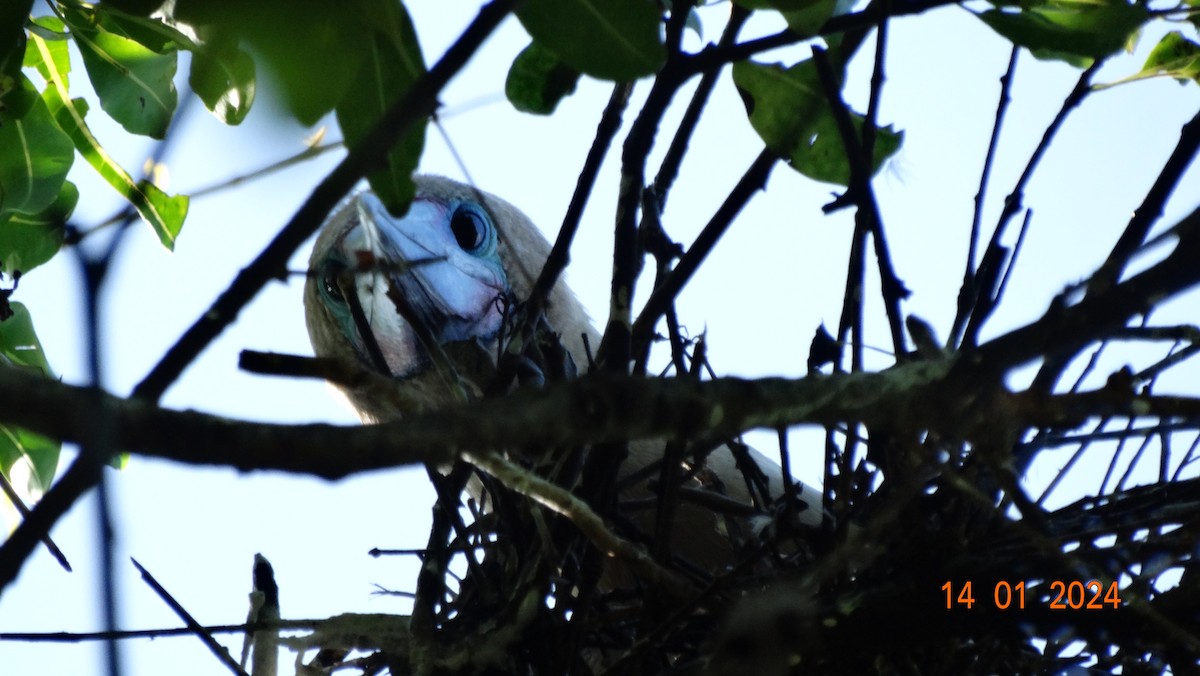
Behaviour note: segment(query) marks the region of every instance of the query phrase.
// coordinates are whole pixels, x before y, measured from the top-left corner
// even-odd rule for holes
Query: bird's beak
[[[429,368],[429,354],[423,340],[435,340],[439,345],[472,340],[488,342],[498,334],[502,321],[502,301],[508,294],[508,282],[498,259],[479,258],[461,250],[449,225],[448,205],[435,198],[417,197],[404,217],[395,219],[372,193],[364,192],[356,197],[357,224],[347,230],[336,244],[354,269],[354,295],[362,311],[355,321],[357,328],[364,342],[375,340],[391,376],[408,377]]]

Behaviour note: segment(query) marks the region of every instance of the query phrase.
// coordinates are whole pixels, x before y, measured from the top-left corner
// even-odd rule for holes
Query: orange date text
[[[1043,601],[1031,599],[1029,603],[1045,603],[1047,608],[1054,611],[1115,609],[1123,605],[1117,581],[1105,583],[1098,580],[1049,580],[1048,584],[1049,594]],[[1012,582],[1004,580],[997,581],[990,589],[980,589],[980,595],[976,596],[976,586],[971,580],[958,583],[947,581],[942,586],[946,610],[958,608],[970,610],[980,605],[1001,610],[1024,610],[1027,606],[1026,581]]]

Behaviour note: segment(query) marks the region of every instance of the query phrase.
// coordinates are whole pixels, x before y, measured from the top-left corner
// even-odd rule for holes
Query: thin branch
[[[857,205],[856,224],[860,218],[872,236],[879,270],[882,298],[897,359],[902,359],[906,351],[901,310],[899,304],[910,293],[895,273],[883,227],[882,219],[871,183],[871,161],[865,154],[857,136],[847,108],[841,96],[839,82],[826,51],[818,47],[812,47],[813,60],[841,137],[850,169],[850,180],[849,191],[852,199]]]
[[[632,325],[632,333],[636,353],[642,345],[650,340],[655,325],[714,248],[716,244],[754,194],[764,188],[767,177],[778,160],[776,156],[765,148],[750,166],[664,282],[655,289]]]
[[[980,178],[979,186],[974,200],[975,204],[962,285],[960,289],[956,314],[950,334],[947,339],[947,349],[959,344],[970,310],[975,306],[979,292],[976,282],[976,260],[982,225],[983,206],[990,180],[991,173],[1006,112],[1011,101],[1011,92],[1018,55],[1021,48],[1014,43],[1006,72],[1000,79],[1000,94],[992,130]]]
[[[1179,141],[1153,185],[1127,225],[1105,261],[1088,282],[1087,295],[1103,292],[1118,280],[1134,254],[1141,247],[1154,223],[1160,218],[1166,202],[1175,189],[1200,149],[1200,111],[1181,130]],[[1038,372],[1034,381],[1036,386],[1049,390],[1067,367],[1069,354],[1047,361]]]
[[[30,510],[22,498],[3,473],[0,473],[0,489],[23,518],[28,518]],[[72,572],[72,568],[65,556],[49,535],[45,534],[41,540],[52,557],[68,572]]]
[[[876,41],[873,68],[870,84],[870,94],[862,132],[862,141],[863,157],[870,163],[874,155],[876,132],[876,125],[881,98],[883,84],[886,80],[885,67],[887,48],[888,26],[888,14],[892,0],[879,0],[880,9],[882,13],[876,32]]]
[[[686,599],[696,592],[687,581],[659,565],[641,548],[611,532],[601,517],[576,495],[528,471],[496,454],[482,453],[466,453],[464,459],[498,479],[507,487],[567,518],[576,525],[595,547],[607,556],[615,556],[640,573],[647,582],[657,585],[678,599]]]
[[[246,183],[255,181],[340,148],[344,147],[344,141],[334,141],[323,144],[314,143],[306,146],[303,150],[291,156],[246,173],[205,186],[188,193],[189,199],[194,200]]]
[[[1001,336],[972,351],[972,361],[999,370],[1006,370],[1040,357],[1052,357],[1072,353],[1091,342],[1123,328],[1131,317],[1145,312],[1168,296],[1184,291],[1200,282],[1200,267],[1194,264],[1200,256],[1200,207],[1172,227],[1172,234],[1179,238],[1175,249],[1159,263],[1099,294],[1090,294],[1075,304],[1067,306],[1065,297],[1059,296],[1039,320]]]
[[[558,235],[528,299],[528,314],[535,315],[541,309],[557,281],[569,263],[569,250],[581,221],[583,212],[596,182],[601,164],[621,126],[622,114],[627,105],[632,88],[630,83],[617,83],[603,112],[595,136],[576,183],[576,188],[562,222]]]
[[[653,183],[653,190],[660,211],[664,209],[670,190],[673,185],[701,115],[707,104],[721,73],[721,66],[720,65],[704,71],[665,154]],[[734,4],[730,11],[730,17],[718,42],[718,47],[732,45],[751,12],[742,6]]]
[[[997,225],[992,234],[980,265],[974,276],[976,287],[973,291],[971,313],[979,311],[981,303],[987,304],[991,299],[990,291],[984,298],[984,290],[979,283],[980,273],[989,263],[996,264],[1002,248],[1001,242],[1013,217],[1022,209],[1025,189],[1046,151],[1072,111],[1081,104],[1085,97],[1091,92],[1090,83],[1095,74],[1104,63],[1104,59],[1098,59],[1081,74],[1072,90],[1067,96],[1055,117],[1047,127],[1038,145],[1035,149],[1011,192],[1006,198]],[[974,346],[975,337],[968,332],[963,336],[963,346]],[[981,327],[983,322],[977,322],[977,326]]]
[[[228,650],[219,644],[204,628],[137,560],[131,558],[131,562],[139,571],[143,579],[186,625],[190,631],[198,637],[215,656],[237,676],[248,676],[238,663],[233,659]]]
[[[194,636],[195,630],[190,627],[176,627],[161,629],[123,630],[112,632],[12,632],[0,633],[0,641],[25,642],[75,643],[102,640],[121,640],[143,638],[158,638],[182,636]],[[205,633],[212,634],[234,633],[239,634],[269,629],[280,630],[315,630],[328,619],[306,619],[304,620],[280,620],[272,622],[265,622],[202,626]]]
[[[693,72],[703,72],[717,66],[746,60],[757,54],[806,41],[818,36],[832,36],[875,28],[883,18],[918,14],[941,6],[957,4],[962,0],[930,0],[914,2],[890,2],[884,11],[882,2],[877,0],[860,12],[838,15],[831,18],[813,35],[800,35],[788,29],[775,34],[739,43],[728,47],[710,46],[686,60],[686,67]]]
[[[1140,206],[1136,210],[1106,260],[1088,282],[1088,293],[1102,292],[1120,278],[1130,260],[1145,241],[1150,229],[1161,216],[1167,200],[1174,191],[1200,150],[1200,111],[1182,127],[1178,142]]]

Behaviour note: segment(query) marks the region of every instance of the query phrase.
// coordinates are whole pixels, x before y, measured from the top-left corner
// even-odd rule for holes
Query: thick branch
[[[338,479],[355,473],[421,463],[448,463],[464,452],[482,453],[490,449],[541,448],[653,438],[727,438],[749,429],[860,421],[870,426],[952,427],[954,413],[942,407],[954,360],[913,362],[881,372],[751,380],[728,378],[702,382],[681,378],[648,378],[596,375],[538,390],[521,390],[507,396],[455,406],[392,423],[367,426],[341,426],[325,424],[286,425],[238,421],[191,411],[166,410],[136,399],[124,399],[51,380],[23,369],[0,367],[0,420],[66,441],[82,441],[90,430],[89,409],[99,401],[112,412],[116,445],[132,452],[191,464],[233,467],[240,470],[282,470]],[[1199,399],[1134,396],[1107,388],[1094,395],[1061,395],[1042,400],[1039,406],[1024,405],[1026,395],[1013,395],[1009,410],[1021,423],[1039,425],[1078,424],[1084,401],[1101,408],[1092,414],[1200,416]]]

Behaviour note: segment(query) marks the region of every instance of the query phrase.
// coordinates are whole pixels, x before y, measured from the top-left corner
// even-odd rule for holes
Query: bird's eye
[[[460,248],[469,253],[476,254],[486,247],[491,235],[491,223],[485,214],[472,206],[464,204],[456,208],[450,220],[450,227]]]
[[[334,261],[327,261],[322,267],[320,273],[320,279],[321,287],[327,298],[336,303],[344,303],[345,299],[339,282],[339,278],[346,268],[344,264]]]

